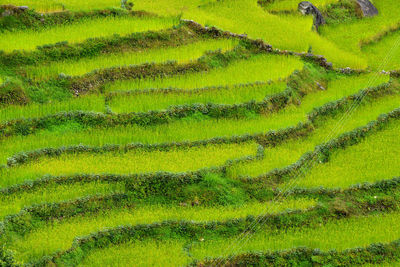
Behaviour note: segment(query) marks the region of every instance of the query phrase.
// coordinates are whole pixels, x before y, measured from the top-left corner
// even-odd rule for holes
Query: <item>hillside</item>
[[[125,4],[119,0],[0,0],[0,266],[400,266],[400,260],[400,103],[400,3],[396,0],[372,0],[379,14],[365,17],[356,0],[312,0],[324,18],[325,24],[316,26],[312,15],[304,15],[298,11],[298,0],[128,0]]]

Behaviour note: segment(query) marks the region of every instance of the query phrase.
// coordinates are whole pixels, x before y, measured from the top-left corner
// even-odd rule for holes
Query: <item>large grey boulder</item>
[[[317,31],[319,26],[326,23],[326,22],[318,8],[314,6],[311,2],[307,1],[303,1],[298,4],[298,10],[304,15],[309,15],[309,14],[313,15],[314,21],[314,25]]]
[[[363,16],[365,17],[369,17],[374,16],[378,14],[378,11],[376,7],[368,0],[356,0],[357,4],[361,11]]]

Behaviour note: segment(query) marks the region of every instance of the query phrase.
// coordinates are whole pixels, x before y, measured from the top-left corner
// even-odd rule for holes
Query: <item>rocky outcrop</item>
[[[309,14],[313,15],[314,19],[314,26],[317,31],[319,27],[319,26],[325,24],[326,22],[318,8],[314,6],[311,2],[305,1],[301,1],[298,6],[298,10],[304,15],[309,15]]]
[[[357,0],[356,2],[358,7],[361,12],[360,13],[365,17],[369,17],[374,16],[378,14],[378,10],[377,9],[369,0]]]

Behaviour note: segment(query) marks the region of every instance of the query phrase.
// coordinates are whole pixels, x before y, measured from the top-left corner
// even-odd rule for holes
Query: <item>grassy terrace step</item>
[[[104,194],[117,193],[125,191],[124,184],[117,183],[97,182],[87,183],[69,185],[48,185],[44,188],[31,192],[26,192],[4,196],[0,196],[0,205],[3,207],[0,211],[0,221],[4,219],[5,216],[18,213],[22,208],[31,206],[35,204],[58,202],[84,197],[89,195]]]
[[[318,165],[314,168],[303,178],[299,179],[297,185],[301,187],[314,187],[318,186],[331,187],[347,187],[352,184],[367,182],[374,182],[384,177],[392,177],[400,174],[400,158],[398,154],[400,150],[399,138],[400,130],[400,122],[396,121],[387,126],[387,128],[379,132],[368,137],[360,143],[344,150],[340,150],[335,152],[327,163]]]
[[[258,176],[272,171],[276,168],[282,168],[294,163],[305,153],[309,151],[313,151],[316,146],[335,138],[344,133],[365,125],[371,121],[375,120],[378,116],[389,112],[400,107],[400,93],[385,96],[375,99],[373,99],[361,104],[355,111],[348,120],[339,127],[337,127],[338,121],[342,118],[343,114],[338,115],[318,123],[318,127],[310,134],[300,139],[290,140],[275,147],[267,148],[265,152],[265,157],[260,161],[244,164],[238,164],[231,167],[228,171],[231,177],[246,176]]]
[[[123,208],[103,211],[98,213],[82,215],[63,220],[56,220],[46,224],[34,231],[24,236],[15,237],[9,240],[7,247],[17,251],[17,258],[25,262],[36,260],[43,256],[48,255],[58,250],[65,250],[70,247],[74,238],[78,236],[84,236],[96,231],[106,228],[122,225],[132,225],[170,220],[191,220],[200,222],[225,220],[235,218],[243,218],[249,215],[256,215],[264,213],[266,209],[272,210],[276,213],[281,212],[287,209],[306,209],[315,205],[315,201],[308,199],[298,199],[296,200],[287,200],[280,203],[273,203],[267,202],[263,203],[257,202],[250,203],[239,206],[215,207],[187,207],[156,205],[152,206],[145,205],[132,208]]]
[[[361,266],[363,267],[387,267],[400,266],[400,261],[384,261],[383,263],[375,264],[367,264]]]
[[[100,55],[115,54],[125,52],[129,52],[140,51],[144,49],[148,49],[166,47],[175,47],[181,45],[188,44],[204,37],[204,33],[195,32],[184,25],[179,25],[178,27],[168,28],[163,30],[153,31],[135,32],[125,35],[115,35],[91,38],[81,42],[72,44],[66,43],[46,45],[46,49],[27,51],[19,50],[9,53],[1,55],[0,61],[5,67],[9,67],[15,69],[22,69],[27,66],[31,66],[39,64],[50,64],[53,62],[68,60],[79,60],[90,57],[95,57]]]
[[[324,55],[329,61],[334,63],[334,66],[343,67],[350,67],[359,69],[366,67],[366,61],[357,57],[351,53],[339,48],[336,44],[325,39],[312,30],[312,17],[306,17],[298,15],[279,16],[268,13],[262,7],[258,5],[256,0],[241,0],[237,1],[230,0],[226,1],[218,1],[212,4],[202,6],[194,10],[189,10],[183,14],[183,18],[193,20],[203,25],[213,25],[221,29],[237,33],[246,33],[252,39],[262,39],[276,48],[300,52],[306,51],[311,47],[314,54]]]
[[[86,58],[77,61],[75,60],[67,60],[55,62],[49,64],[32,66],[27,68],[27,76],[34,79],[41,79],[55,77],[61,73],[71,76],[80,76],[96,69],[100,69],[120,66],[133,65],[138,65],[146,63],[160,63],[168,61],[176,61],[179,63],[184,63],[199,58],[207,51],[219,50],[224,51],[233,49],[238,43],[238,40],[228,39],[207,39],[196,42],[176,47],[170,47],[147,49],[143,49],[139,51],[100,55],[96,57]]]
[[[180,237],[189,242],[185,242],[184,252],[190,252],[191,247],[203,239],[208,240],[218,240],[223,237],[228,238],[235,236],[240,233],[255,221],[262,217],[252,217],[242,218],[258,205],[255,201],[241,206],[212,207],[223,213],[223,219],[231,217],[232,212],[238,213],[239,217],[232,220],[222,221],[214,221],[205,224],[201,222],[185,221],[176,220],[153,224],[135,225],[130,224],[120,227],[109,228],[80,238],[75,240],[71,250],[66,251],[59,255],[65,261],[76,264],[83,257],[94,249],[100,247],[104,248],[114,243],[120,244],[132,240],[152,238],[160,239],[173,238],[177,241],[181,241]],[[323,197],[325,204],[303,211],[291,211],[275,214],[287,206],[288,201],[303,205],[311,202],[313,198],[299,198],[295,201],[289,199],[272,205],[259,203],[265,208],[261,214],[269,213],[264,224],[257,232],[269,231],[278,234],[291,230],[303,229],[306,224],[305,230],[323,226],[323,223],[344,219],[343,211],[348,216],[364,215],[393,210],[398,210],[398,179],[383,185],[382,183],[367,187],[338,192],[332,195],[327,199]],[[54,246],[64,245],[71,240],[72,236],[57,241],[58,236],[62,238],[69,234],[58,234],[65,231],[61,228],[65,226],[75,231],[80,229],[70,225],[71,221],[90,230],[97,225],[91,218],[100,222],[109,222],[116,218],[120,221],[120,216],[111,216],[121,211],[129,213],[132,209],[125,206],[130,203],[128,199],[118,197],[109,203],[111,199],[98,203],[91,201],[85,204],[84,201],[49,204],[45,206],[28,208],[16,217],[8,219],[5,224],[7,230],[3,236],[8,240],[7,245],[14,246],[14,242],[26,249],[27,238],[30,246],[33,242],[42,242],[53,247],[54,242],[59,242]],[[135,209],[141,208],[152,215],[156,214],[152,208],[164,210],[161,206],[148,206],[136,205]],[[200,214],[184,219],[196,218],[206,219],[220,218],[213,212],[207,212],[207,216]],[[57,236],[56,238],[51,237],[52,242],[48,242],[48,238],[37,238],[50,230],[51,235]],[[209,211],[210,208],[197,206],[191,210]],[[184,212],[188,207],[180,205],[179,210]],[[109,214],[113,214],[106,219],[102,218],[104,213]],[[39,246],[40,254],[47,248]],[[125,215],[121,218],[130,220],[131,216]],[[78,223],[82,220],[88,219],[89,223]],[[78,205],[81,209],[75,210]],[[100,213],[89,213],[95,211]],[[76,215],[82,213],[86,215]],[[174,212],[170,214],[178,214]]]
[[[398,42],[400,38],[400,29],[393,33],[389,34],[378,41],[362,47],[362,53],[367,56],[369,61],[369,65],[376,68],[379,67],[385,57],[386,58],[387,54],[391,51],[390,59],[385,66],[385,70],[395,70],[400,69],[400,49],[392,50],[393,46],[394,48],[397,41]]]
[[[321,35],[333,42],[342,49],[362,56],[361,46],[361,42],[368,40],[381,32],[385,31],[398,23],[400,19],[400,14],[397,12],[393,12],[394,8],[398,7],[398,2],[395,0],[382,0],[376,1],[375,5],[379,11],[379,15],[371,18],[358,20],[348,23],[325,26],[320,28]],[[386,53],[382,52],[375,57],[370,58],[368,54],[363,56],[368,56],[369,65],[374,66],[381,65],[374,61],[379,56],[378,62],[381,63],[386,55],[390,51],[386,51]],[[382,67],[386,69],[386,66]]]
[[[176,172],[195,171],[200,169],[224,165],[229,160],[243,158],[249,156],[255,156],[257,151],[257,145],[251,141],[251,143],[235,144],[210,145],[188,148],[172,148],[165,151],[156,150],[152,151],[148,151],[138,148],[125,152],[121,149],[113,152],[93,153],[84,152],[78,153],[64,153],[56,157],[47,157],[45,156],[26,164],[1,170],[0,187],[7,186],[29,180],[37,179],[46,174],[57,175],[64,175],[80,173],[106,173],[121,174],[144,173],[161,171]]]
[[[400,235],[400,229],[396,223],[400,218],[400,212],[394,212],[387,214],[379,214],[362,217],[356,217],[348,219],[336,221],[332,221],[322,225],[311,228],[297,229],[289,230],[283,233],[275,233],[263,232],[257,233],[247,242],[233,247],[238,248],[235,252],[231,250],[227,250],[225,244],[230,244],[237,241],[237,239],[229,239],[211,240],[194,244],[190,252],[197,259],[202,259],[206,257],[212,257],[227,256],[231,253],[239,254],[249,252],[289,249],[295,247],[304,247],[317,248],[325,251],[333,249],[340,251],[350,248],[367,246],[372,243],[387,243],[399,239]],[[102,255],[107,255],[104,250]]]
[[[103,266],[151,266],[186,266],[191,263],[192,260],[186,254],[183,250],[186,241],[174,240],[157,241],[151,240],[145,240],[143,241],[133,241],[116,246],[113,246],[103,250],[97,250],[87,256],[78,266],[95,266],[100,264]]]
[[[203,140],[218,137],[229,137],[237,135],[260,133],[266,133],[272,130],[277,130],[297,125],[298,123],[307,121],[307,114],[317,107],[355,93],[364,86],[364,82],[369,81],[370,76],[364,75],[357,77],[347,77],[331,84],[332,88],[325,91],[320,91],[307,95],[299,106],[293,105],[277,113],[272,113],[267,116],[250,114],[243,118],[223,119],[211,119],[206,116],[194,116],[171,122],[167,124],[143,127],[135,125],[123,127],[99,128],[88,128],[78,123],[72,122],[45,130],[26,136],[15,136],[0,140],[1,147],[0,156],[0,163],[5,163],[7,158],[16,153],[23,151],[28,151],[46,147],[56,147],[80,144],[95,146],[101,146],[107,144],[122,144],[139,142],[144,144],[170,142]],[[383,76],[375,83],[378,84],[386,81],[387,77]]]
[[[271,0],[273,1],[265,0],[260,0],[259,2],[265,9],[266,10],[270,12],[291,11],[297,11],[299,1],[295,0]],[[318,1],[313,1],[313,5],[314,5],[319,8],[324,7],[324,6],[329,4],[338,2],[338,0],[316,0]]]
[[[138,90],[158,88],[180,88],[188,90],[198,88],[214,86],[229,86],[244,83],[251,83],[261,81],[275,80],[279,78],[284,78],[290,75],[295,69],[302,69],[303,64],[301,60],[295,57],[278,55],[264,54],[258,54],[246,60],[242,60],[231,63],[226,67],[213,69],[207,72],[193,73],[168,77],[162,77],[154,79],[142,79],[123,81],[118,81],[105,85],[105,91]]]
[[[112,246],[103,250],[95,250],[77,266],[96,266],[100,265],[105,266],[112,266],[116,265],[121,266],[186,266],[192,263],[192,258],[187,256],[182,249],[186,244],[184,241],[160,240],[146,240],[142,241],[133,241],[119,245]],[[398,266],[400,262],[386,262],[374,265],[361,265],[364,267],[376,267],[380,266],[385,267],[389,267]],[[251,257],[254,261],[254,265],[258,264],[267,264],[261,260],[261,263],[254,260],[255,257]],[[249,262],[244,259],[241,263],[242,265],[249,264]],[[208,263],[201,266],[212,266],[212,262],[206,262]],[[215,266],[216,261],[214,263]]]
[[[76,0],[59,1],[55,0],[43,0],[39,1],[31,0],[0,0],[0,5],[13,4],[11,5],[21,6],[26,5],[40,12],[55,12],[67,10],[72,10],[87,11],[95,9],[103,9],[113,7],[120,7],[120,0],[105,0],[97,1],[90,0],[83,2]]]
[[[117,8],[121,6],[120,0],[88,0],[84,2],[80,2],[79,0],[43,0],[39,1],[33,0],[0,0],[0,5],[4,4],[27,5],[41,12],[53,12],[65,10],[78,11],[87,11],[96,9]],[[178,15],[189,7],[193,8],[205,3],[205,0],[161,0],[156,2],[149,0],[144,0],[134,4],[134,10],[144,10],[156,13],[162,15]],[[209,0],[211,3],[213,0]]]
[[[101,95],[94,94],[86,96],[78,97],[72,97],[62,101],[51,101],[48,103],[41,104],[39,103],[33,103],[21,106],[22,105],[10,105],[2,107],[0,105],[0,121],[6,121],[15,119],[20,118],[29,118],[42,117],[48,115],[66,111],[72,111],[76,110],[85,111],[102,112],[106,112],[105,101],[104,97]]]
[[[117,92],[110,92],[107,104],[113,113],[146,112],[152,110],[159,110],[172,108],[181,105],[205,104],[210,103],[231,105],[254,101],[260,102],[269,96],[282,92],[286,89],[286,82],[280,82],[268,83],[260,82],[247,84],[219,87],[209,87],[190,90],[180,89],[158,89],[150,90],[138,93],[137,91]]]
[[[373,222],[389,217],[391,218],[384,223],[390,225],[390,228],[385,230],[386,225],[378,227],[379,235],[373,237],[372,235],[376,234],[375,228],[371,227],[372,223],[362,230],[369,229],[366,233],[361,232],[360,235],[365,234],[365,239],[358,240],[362,246],[378,241],[385,242],[391,241],[397,239],[398,229],[393,223],[400,216],[398,212],[383,214],[369,211],[365,213],[373,216],[345,218],[339,215],[320,221],[319,218],[315,221],[311,223],[310,227],[304,226],[308,224],[301,223],[301,215],[313,210],[309,210],[304,212],[296,213],[298,215],[295,220],[296,227],[285,226],[287,221],[276,220],[271,217],[269,221],[271,228],[260,228],[255,234],[255,239],[249,241],[243,249],[235,252],[235,254],[250,250],[282,249],[300,246],[304,243],[314,248],[323,245],[340,250],[343,250],[350,247],[357,246],[356,239],[351,239],[351,233],[359,221],[363,222],[371,218]],[[240,227],[238,233],[233,229],[230,231],[224,231],[217,226],[212,232],[202,231],[202,227],[198,228],[198,233],[193,230],[188,236],[187,232],[179,234],[179,230],[168,230],[168,226],[162,230],[153,230],[153,227],[147,225],[143,227],[150,230],[146,230],[144,235],[148,237],[152,237],[156,240],[168,240],[172,239],[181,245],[184,240],[191,242],[185,242],[181,252],[188,255],[192,255],[191,260],[204,258],[203,254],[218,247],[214,252],[209,254],[213,257],[233,253],[233,251],[228,251],[226,246],[221,245],[224,241],[228,241],[230,245],[237,240],[236,234],[241,232]],[[80,253],[80,247],[76,248],[77,243],[82,243],[84,254],[73,252],[70,255],[63,258],[67,260],[73,258],[81,258],[92,251],[96,253],[95,248],[99,246],[104,248],[114,243],[125,242],[129,240],[141,240],[146,241],[147,239],[141,237],[141,233],[135,233],[135,230],[129,230],[129,225],[125,228],[119,228],[109,229],[110,233],[106,230],[102,233],[94,234],[92,239],[87,237],[81,238],[80,242],[75,242],[74,250],[78,249]],[[28,241],[20,242],[29,245],[35,241],[42,242],[39,237],[47,232],[41,228],[28,235]],[[327,234],[337,226],[335,233],[346,231],[341,235],[332,235],[330,239],[336,242],[324,242]],[[61,231],[58,227],[62,227],[62,224],[55,223],[55,227],[50,223],[50,229],[57,229],[55,234],[68,232],[68,230]],[[322,208],[318,214],[323,217],[327,209]],[[112,241],[108,238],[111,236],[119,236],[119,240]],[[381,205],[385,205],[384,198],[382,198],[383,202],[379,202],[375,208]],[[171,255],[172,259],[177,256],[181,257],[182,254]],[[154,228],[164,228],[159,223]],[[363,200],[359,203],[351,203],[357,205],[363,205]],[[308,243],[307,236],[313,236]],[[186,228],[185,226],[185,231],[190,231],[191,227]],[[371,208],[374,209],[373,207],[365,207],[366,211]],[[185,236],[190,239],[181,238],[179,236]],[[74,226],[68,226],[68,218],[67,225],[71,230]],[[104,241],[101,245],[97,240]],[[123,248],[130,244],[125,245],[121,244]],[[275,229],[276,224],[281,225]],[[96,223],[89,222],[92,226]],[[27,245],[22,248],[27,250]],[[281,213],[276,219],[280,216],[285,216]],[[321,246],[322,250],[327,247]],[[219,231],[220,235],[214,233]],[[141,249],[136,247],[131,250],[136,249]],[[274,206],[270,207],[275,210]],[[394,205],[398,205],[397,201]],[[89,242],[84,241],[89,239]]]
[[[138,17],[132,16],[117,17],[96,18],[68,25],[63,25],[51,27],[43,30],[27,30],[23,31],[7,32],[0,34],[0,49],[6,52],[10,52],[14,50],[34,50],[38,46],[66,41],[70,43],[78,43],[90,38],[112,36],[113,34],[126,35],[134,32],[155,31],[170,28],[180,22],[175,18]],[[13,39],[13,43],[8,41]]]

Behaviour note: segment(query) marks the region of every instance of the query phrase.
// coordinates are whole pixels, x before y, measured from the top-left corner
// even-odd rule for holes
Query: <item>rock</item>
[[[352,73],[352,69],[349,67],[345,67],[347,68],[341,68],[340,71],[341,73],[346,74],[351,74]]]
[[[18,9],[24,11],[29,9],[29,7],[27,6],[19,6]]]
[[[314,25],[317,31],[319,26],[325,24],[326,22],[318,8],[314,6],[311,2],[305,1],[301,1],[298,6],[298,10],[304,15],[309,15],[309,14],[313,15],[314,19]]]
[[[356,0],[357,4],[361,11],[364,17],[369,17],[374,16],[378,14],[378,11],[376,7],[368,0]]]
[[[318,82],[316,82],[316,84],[319,89],[320,90],[324,91],[327,89],[325,88]]]

